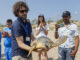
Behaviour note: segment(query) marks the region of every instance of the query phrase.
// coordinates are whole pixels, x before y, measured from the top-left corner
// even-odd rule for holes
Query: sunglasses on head
[[[28,12],[28,10],[20,10],[21,13]]]

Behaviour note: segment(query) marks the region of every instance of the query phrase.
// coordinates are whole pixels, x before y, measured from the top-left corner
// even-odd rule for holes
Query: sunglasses
[[[23,12],[28,12],[28,10],[21,10],[18,12],[25,13]]]

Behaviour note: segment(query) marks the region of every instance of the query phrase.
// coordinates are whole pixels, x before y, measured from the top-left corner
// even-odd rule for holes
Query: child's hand
[[[2,35],[7,36],[8,34],[6,32],[2,32]]]
[[[9,35],[8,32],[5,32],[5,35],[8,36]]]

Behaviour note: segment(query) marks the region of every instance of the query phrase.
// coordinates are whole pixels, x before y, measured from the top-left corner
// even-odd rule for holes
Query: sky
[[[39,14],[44,14],[45,18],[48,19],[50,18],[55,21],[58,19],[61,19],[62,17],[61,18],[63,11],[67,11],[66,10],[71,12],[71,14],[72,18],[70,19],[76,19],[80,21],[80,17],[79,19],[80,15],[80,0],[24,0],[22,1],[26,1],[27,5],[28,4],[30,11],[28,13],[27,19],[28,17],[30,20],[37,19]],[[6,24],[6,20],[8,19],[12,19],[14,22],[16,19],[16,18],[13,13],[13,6],[17,1],[21,1],[19,0],[0,0],[0,23],[5,24]]]

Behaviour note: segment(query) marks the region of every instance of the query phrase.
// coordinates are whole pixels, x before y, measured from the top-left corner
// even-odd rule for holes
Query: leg
[[[41,60],[41,52],[38,52],[38,60]]]
[[[64,52],[64,48],[59,47],[58,49],[59,55],[59,60],[65,60],[66,58],[66,53]]]
[[[5,47],[5,60],[9,60],[8,52],[8,48]]]
[[[9,54],[8,52],[9,56],[9,60],[12,60],[11,52],[11,48],[9,48]]]
[[[43,52],[45,59],[46,60],[48,60],[47,51],[45,49]]]
[[[66,60],[74,60],[75,57],[71,57],[70,54],[74,48],[75,47],[71,48],[67,48]]]

